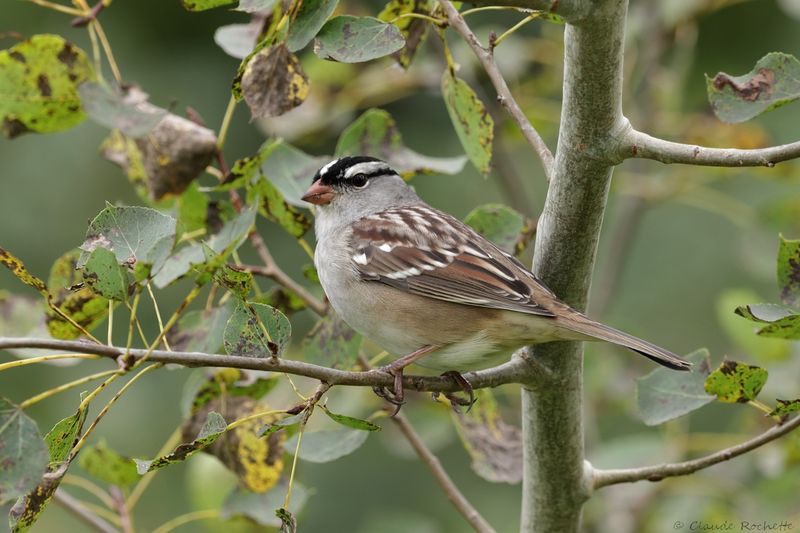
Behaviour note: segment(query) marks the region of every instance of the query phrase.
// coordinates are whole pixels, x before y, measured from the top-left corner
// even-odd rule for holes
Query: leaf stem
[[[153,303],[158,325],[160,330],[163,330],[164,328],[162,321],[161,315],[157,301],[154,294],[150,283],[146,283],[146,287],[149,295]],[[166,338],[164,338],[164,343],[165,347],[168,351],[172,351]]]
[[[20,359],[0,364],[0,372],[13,368],[55,360],[66,359],[96,359],[99,357],[95,354],[83,353],[76,353],[72,354],[56,354]]]
[[[113,509],[114,503],[110,495],[99,486],[88,479],[78,476],[70,474],[66,474],[62,481],[63,484],[78,487],[93,495],[105,505],[109,509]]]
[[[144,368],[132,377],[108,402],[97,415],[90,425],[77,442],[70,452],[70,456],[66,461],[70,461],[76,456],[100,421],[108,412],[113,405],[127,390],[131,386],[146,373],[164,365],[159,362]],[[117,376],[112,376],[108,379],[114,379]]]
[[[231,122],[237,103],[236,98],[232,95],[229,99],[223,119],[217,135],[217,150],[221,151],[224,145]]]
[[[395,24],[399,20],[409,18],[413,18],[427,21],[439,27],[442,27],[442,25],[447,23],[447,21],[443,19],[440,19],[419,13],[411,12],[399,15],[391,20],[388,24]]]
[[[228,424],[225,431],[230,431],[243,424],[246,422],[256,419],[277,414],[282,414],[286,413],[286,410],[269,410],[247,416],[236,420]]]
[[[219,518],[220,514],[219,510],[214,509],[195,511],[178,516],[166,522],[160,526],[154,529],[152,533],[168,533],[181,526],[196,521]]]
[[[118,85],[122,86],[123,83],[121,74],[118,66],[116,62],[108,39],[100,23],[97,19],[93,19],[90,23],[90,26],[93,27],[96,32],[102,47],[103,47],[105,54],[113,75]]]
[[[79,378],[42,392],[26,400],[19,404],[19,408],[24,409],[50,397],[88,382],[117,373],[119,370],[105,370],[107,371],[100,372]]]
[[[526,17],[516,24],[507,30],[494,40],[493,45],[496,48],[502,41],[529,22],[539,17],[541,13],[535,12]]]
[[[46,0],[27,0],[30,2],[39,6],[59,12],[65,14],[73,16],[80,16],[85,15],[83,11],[66,6]]]

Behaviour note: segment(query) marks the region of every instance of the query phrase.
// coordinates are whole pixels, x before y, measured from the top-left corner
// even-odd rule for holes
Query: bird
[[[508,358],[510,353],[523,346],[554,341],[604,341],[630,349],[666,367],[685,372],[692,364],[666,349],[593,320],[563,302],[522,263],[453,216],[426,204],[387,162],[370,156],[346,156],[333,160],[318,170],[302,200],[314,205],[316,244],[314,261],[323,290],[333,309],[350,327],[398,358],[378,370],[393,375],[393,390],[375,388],[378,395],[399,406],[404,402],[403,369],[413,363],[453,374],[495,366]]]

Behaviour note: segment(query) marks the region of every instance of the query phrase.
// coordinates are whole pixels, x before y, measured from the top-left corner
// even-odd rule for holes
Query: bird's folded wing
[[[452,216],[426,206],[409,206],[386,210],[360,220],[353,225],[353,263],[363,279],[382,283],[413,294],[466,305],[509,310],[549,317],[556,316],[545,304],[556,298],[521,263]]]

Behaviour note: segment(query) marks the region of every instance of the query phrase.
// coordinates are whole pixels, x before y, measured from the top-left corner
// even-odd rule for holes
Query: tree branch
[[[62,490],[57,490],[54,496],[54,500],[67,510],[80,519],[94,530],[103,533],[119,533],[117,529],[103,519],[96,515],[88,509],[77,499]]]
[[[759,166],[772,167],[778,163],[800,157],[800,141],[788,144],[758,149],[711,148],[694,145],[678,143],[657,138],[629,127],[628,131],[621,138],[617,151],[619,162],[629,158],[639,158],[655,160],[667,164],[686,164],[702,166],[733,167],[752,167]]]
[[[193,367],[223,367],[278,372],[308,377],[322,381],[332,386],[337,385],[383,387],[393,386],[393,376],[379,371],[357,372],[339,370],[293,360],[277,358],[263,358],[210,354],[198,352],[182,352],[153,350],[148,357],[149,361]],[[53,339],[0,337],[0,350],[18,348],[37,348],[98,355],[114,359],[127,353],[125,348],[78,341],[66,341]],[[515,356],[508,362],[489,369],[462,374],[474,388],[496,387],[503,384],[519,382],[524,376],[544,371],[523,357]],[[408,375],[403,378],[404,386],[410,390],[434,392],[455,392],[463,389],[449,377]],[[131,349],[128,354],[135,360],[139,360],[149,352],[144,349]]]
[[[656,482],[666,478],[687,475],[744,454],[783,436],[800,427],[800,415],[787,422],[771,427],[763,433],[745,442],[696,459],[677,463],[668,463],[645,467],[625,469],[593,470],[593,485],[595,489],[615,484],[633,482],[645,480]]]
[[[587,3],[593,12],[579,24],[566,24],[564,36],[563,104],[553,174],[536,236],[534,273],[564,301],[580,311],[585,308],[614,162],[605,155],[612,151],[618,138],[613,133],[622,131],[626,123],[621,111],[624,36],[627,6],[627,0],[595,0]],[[582,404],[582,345],[573,341],[538,345],[532,348],[536,359],[553,372],[555,377],[545,380],[534,374],[522,389],[523,484],[521,530],[525,533],[543,531],[576,532],[580,530],[581,508],[591,492],[591,480],[585,467]]]
[[[444,11],[450,24],[462,37],[473,51],[485,70],[497,93],[498,102],[504,107],[517,124],[526,140],[537,155],[541,161],[547,181],[551,179],[553,164],[553,156],[546,144],[520,108],[508,87],[494,59],[492,49],[483,46],[469,27],[464,19],[449,0],[439,0],[440,5]],[[530,1],[524,7],[530,7],[538,2]],[[558,4],[557,0],[554,4]]]

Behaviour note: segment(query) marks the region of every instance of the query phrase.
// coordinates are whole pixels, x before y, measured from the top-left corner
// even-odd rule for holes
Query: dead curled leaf
[[[289,51],[283,43],[263,49],[251,58],[246,67],[241,82],[242,94],[251,111],[254,118],[280,116],[300,105],[305,100],[309,93],[309,85],[308,78],[303,70],[297,57]]]

